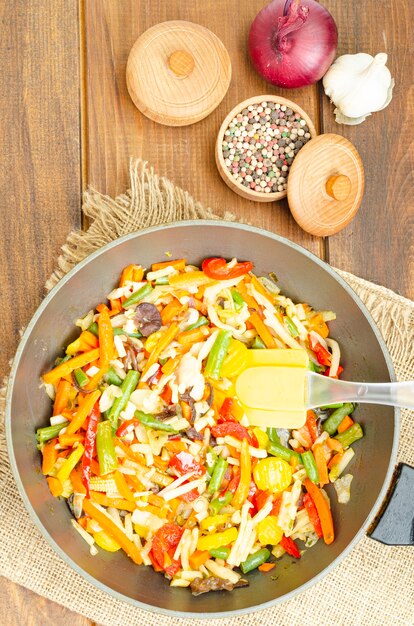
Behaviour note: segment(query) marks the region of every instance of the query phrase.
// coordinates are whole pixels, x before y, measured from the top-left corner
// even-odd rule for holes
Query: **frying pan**
[[[256,571],[249,575],[250,586],[233,592],[221,592],[193,597],[188,589],[171,588],[166,580],[150,568],[137,566],[120,551],[116,553],[100,552],[98,556],[90,556],[87,544],[71,527],[68,507],[51,496],[46,481],[40,472],[40,455],[36,449],[35,430],[49,421],[50,402],[39,384],[40,375],[50,368],[55,358],[73,338],[73,321],[95,306],[116,285],[122,267],[137,261],[145,267],[165,258],[165,253],[170,252],[173,258],[186,257],[190,263],[199,264],[205,257],[216,256],[253,260],[258,276],[273,271],[277,274],[282,291],[294,300],[304,301],[321,310],[332,309],[337,313],[337,320],[331,323],[331,332],[341,345],[346,378],[350,380],[384,382],[394,380],[394,372],[388,351],[369,313],[348,285],[325,263],[299,246],[279,236],[249,226],[211,221],[188,221],[150,228],[124,237],[100,249],[78,265],[50,292],[37,311],[23,336],[13,365],[7,399],[6,424],[8,447],[12,469],[23,500],[33,520],[48,542],[64,561],[90,582],[115,597],[138,607],[176,616],[210,617],[251,612],[289,598],[313,584],[341,561],[371,524],[384,498],[393,473],[399,432],[399,412],[389,407],[364,405],[358,408],[358,419],[363,426],[366,437],[354,447],[356,453],[350,470],[354,476],[351,501],[346,505],[339,505],[332,486],[328,486],[336,529],[336,541],[328,547],[321,540],[295,564],[285,555],[276,570],[277,581]]]

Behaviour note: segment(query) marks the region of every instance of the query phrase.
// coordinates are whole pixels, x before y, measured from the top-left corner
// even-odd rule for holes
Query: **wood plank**
[[[395,80],[394,98],[388,108],[371,116],[361,125],[355,127],[339,125],[334,121],[333,108],[326,97],[322,96],[323,131],[342,134],[355,144],[362,158],[366,175],[365,195],[358,216],[348,227],[329,240],[329,260],[331,264],[388,287],[410,298],[414,298],[414,176],[414,127],[412,122],[414,114],[414,76],[409,51],[412,47],[412,33],[410,27],[414,19],[414,3],[410,0],[370,0],[360,6],[355,2],[338,2],[334,0],[324,0],[324,4],[332,13],[337,23],[339,32],[339,43],[338,54],[362,52],[373,54],[383,51],[389,53],[388,65]]]
[[[0,105],[3,112],[0,134],[0,231],[3,236],[0,251],[0,266],[2,270],[2,323],[0,329],[0,371],[6,374],[8,361],[15,352],[20,328],[28,322],[42,299],[44,283],[52,270],[61,246],[69,230],[80,224],[80,147],[79,130],[78,9],[76,1],[56,0],[34,0],[29,3],[14,0],[1,3],[0,13],[3,30],[0,46],[1,65],[0,70]]]
[[[130,156],[140,156],[149,161],[160,175],[164,175],[220,214],[227,209],[232,211],[240,218],[287,236],[318,254],[322,254],[323,248],[321,241],[304,233],[295,223],[288,210],[286,202],[268,205],[255,203],[240,197],[231,191],[220,178],[215,164],[214,153],[215,139],[221,123],[229,111],[239,102],[256,94],[275,93],[295,99],[317,124],[318,116],[318,101],[316,88],[293,91],[279,90],[265,83],[252,68],[247,53],[247,37],[250,24],[263,4],[262,0],[253,0],[248,3],[231,0],[218,4],[213,0],[197,0],[190,2],[175,0],[151,4],[151,11],[147,2],[134,0],[113,1],[101,0],[85,3],[86,73],[87,142],[88,182],[94,187],[111,195],[124,191],[128,181],[128,161]],[[191,126],[175,128],[159,125],[144,117],[134,106],[127,92],[125,77],[126,63],[130,49],[139,35],[154,24],[171,19],[190,20],[206,26],[218,35],[228,49],[233,67],[233,77],[228,93],[215,111],[205,119]]]
[[[0,623],[6,626],[40,626],[62,626],[68,624],[72,626],[91,626],[94,624],[90,620],[40,596],[20,586],[15,584],[3,577],[0,577]]]

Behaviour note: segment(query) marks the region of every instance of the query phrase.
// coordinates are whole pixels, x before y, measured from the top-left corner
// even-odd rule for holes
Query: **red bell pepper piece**
[[[255,505],[258,512],[264,506],[271,495],[270,491],[266,490],[264,491],[258,490],[255,495]]]
[[[198,498],[200,494],[196,488],[195,488],[190,491],[178,497],[182,500],[182,501],[188,503],[193,501]]]
[[[229,421],[225,421],[224,423],[218,424],[211,429],[211,432],[214,437],[223,437],[227,435],[233,436],[241,441],[246,438],[250,446],[258,447],[258,443],[256,437],[248,432],[247,428],[242,425],[238,422]]]
[[[224,495],[226,491],[229,491],[234,494],[236,491],[240,481],[240,472],[238,472],[230,481],[224,491],[220,495],[220,497]]]
[[[308,514],[309,519],[311,523],[314,527],[316,533],[319,538],[323,538],[323,533],[321,524],[319,516],[317,510],[310,494],[306,493],[303,497],[303,502],[306,510]]]
[[[340,365],[339,364],[336,376],[335,376],[331,378],[338,379],[340,375],[344,370],[344,368]],[[322,373],[326,376],[329,376],[330,374],[330,368],[329,368]]]
[[[232,414],[234,402],[233,398],[225,398],[221,407],[219,411],[219,415],[218,422],[220,424],[227,421],[237,422],[236,418]]]
[[[180,451],[171,458],[169,462],[169,466],[175,469],[180,476],[189,472],[194,472],[196,476],[200,477],[205,474],[206,470],[205,466],[194,458],[194,457],[191,453],[184,451]]]
[[[224,280],[236,278],[244,275],[253,269],[253,263],[249,262],[236,263],[235,265],[229,268],[224,258],[206,258],[202,264],[202,271],[210,278],[217,280]]]
[[[177,572],[180,568],[181,566],[181,562],[173,559],[172,564],[165,568],[165,572],[172,578]]]
[[[317,438],[318,436],[318,431],[315,413],[313,411],[309,410],[308,412],[307,410],[306,422],[306,426],[313,443]]]
[[[136,418],[132,418],[134,419],[127,420],[121,424],[121,426],[117,429],[116,434],[117,437],[122,437],[132,430],[130,427],[132,426],[141,423]]]
[[[287,553],[295,558],[299,559],[301,556],[298,548],[296,544],[290,537],[286,537],[284,534],[280,543],[282,547]]]
[[[89,490],[91,474],[91,465],[94,454],[97,428],[100,418],[99,401],[97,401],[93,407],[89,415],[89,419],[84,442],[84,452],[82,458],[82,482],[86,490],[86,497],[90,498],[90,490]]]
[[[181,527],[174,523],[166,523],[156,532],[153,538],[152,547],[150,553],[153,560],[165,571],[173,566],[176,562],[169,563],[166,569],[165,562],[165,555],[172,551],[174,552],[181,538],[183,531]],[[176,569],[174,573],[178,570]]]

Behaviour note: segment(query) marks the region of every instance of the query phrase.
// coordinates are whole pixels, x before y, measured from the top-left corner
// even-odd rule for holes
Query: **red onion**
[[[338,37],[335,21],[328,10],[314,0],[273,0],[269,5],[262,9],[253,22],[249,35],[249,50],[252,61],[259,74],[270,83],[287,88],[298,88],[315,83],[325,74],[335,57]]]

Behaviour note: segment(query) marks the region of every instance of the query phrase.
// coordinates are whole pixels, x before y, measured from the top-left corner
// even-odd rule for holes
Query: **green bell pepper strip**
[[[184,329],[187,331],[193,330],[202,326],[210,324],[207,318],[203,316],[200,316],[197,321],[193,324],[192,324]]]
[[[314,456],[311,450],[309,450],[302,453],[302,461],[309,479],[314,483],[319,483],[319,474]]]
[[[266,347],[266,346],[259,336],[256,336],[252,344],[252,349],[265,349]]]
[[[115,399],[113,404],[108,413],[108,419],[115,430],[118,428],[118,419],[120,414],[125,408],[133,391],[134,391],[139,381],[140,373],[134,370],[129,370],[125,378],[120,386],[122,392],[121,396]]]
[[[232,339],[232,335],[231,331],[220,330],[209,354],[205,368],[204,375],[215,380],[219,379],[223,362],[226,356]]]
[[[345,417],[353,412],[355,407],[352,403],[345,403],[331,414],[323,424],[323,430],[329,433],[329,435],[333,435],[337,431],[338,427],[344,418]]]
[[[281,444],[279,436],[275,427],[269,427],[265,429],[270,442],[278,444],[281,446]]]
[[[208,493],[213,494],[219,489],[223,479],[228,466],[228,462],[222,457],[219,458],[214,468],[212,476],[210,481],[208,485]]]
[[[99,423],[97,427],[96,440],[96,447],[100,470],[100,474],[104,475],[109,473],[118,468],[118,463],[113,440],[111,423],[108,419]]]
[[[283,459],[288,462],[293,458],[297,459],[297,462],[302,464],[302,458],[300,454],[293,450],[285,447],[280,444],[275,442],[268,443],[267,449],[268,453]]]
[[[39,443],[43,443],[58,436],[61,430],[68,425],[69,421],[66,421],[55,425],[37,429],[36,434],[36,438]]]
[[[133,415],[145,426],[156,430],[160,430],[174,434],[179,433],[172,426],[161,421],[156,419],[153,415],[147,414],[141,411],[137,410]]]
[[[212,515],[218,515],[223,507],[227,506],[231,501],[233,497],[233,493],[231,491],[227,491],[222,498],[216,498],[211,501],[209,505]]]
[[[289,316],[285,316],[284,318],[285,324],[289,332],[294,338],[298,336],[299,332],[296,325],[295,324]]]
[[[210,555],[214,558],[217,558],[225,560],[227,559],[230,553],[230,548],[226,547],[227,546],[222,546],[222,547],[214,549],[210,549],[209,551]]]
[[[339,434],[335,437],[341,444],[344,448],[348,448],[351,444],[365,436],[359,423],[355,423],[343,432]]]
[[[240,311],[243,306],[245,302],[243,298],[239,292],[235,289],[231,289],[231,295],[234,303],[236,311]]]
[[[322,372],[324,369],[324,368],[319,366],[314,363],[309,358],[308,369],[311,371],[318,373]]]
[[[137,291],[124,301],[122,305],[124,309],[130,306],[134,305],[147,296],[151,293],[153,289],[150,283],[146,283]]]
[[[122,386],[123,379],[119,377],[115,370],[111,367],[105,375],[104,377],[106,382],[110,385]]]
[[[115,336],[118,335],[123,335],[131,337],[140,338],[143,336],[140,332],[130,333],[125,332],[122,328],[113,328],[113,332]],[[88,327],[88,331],[95,335],[97,338],[99,335],[98,324],[95,322]]]
[[[266,548],[262,548],[254,553],[250,555],[245,561],[240,564],[240,568],[244,574],[246,574],[251,571],[257,568],[268,560],[270,556],[270,551]]]
[[[85,374],[81,368],[76,368],[73,373],[77,383],[80,387],[83,387],[88,384],[89,380],[88,376]]]

